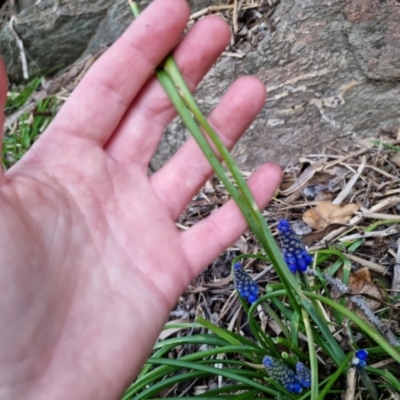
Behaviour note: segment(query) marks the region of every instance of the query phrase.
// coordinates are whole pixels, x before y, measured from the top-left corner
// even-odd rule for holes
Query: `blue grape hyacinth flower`
[[[306,271],[308,267],[312,264],[313,258],[307,251],[304,245],[299,238],[292,229],[289,222],[284,219],[279,221],[277,227],[281,242],[281,246],[284,259],[289,269],[292,273],[296,273],[297,271],[304,272]]]
[[[311,371],[306,365],[301,362],[297,362],[296,366],[296,370],[297,378],[299,382],[303,387],[308,388],[311,386]]]
[[[366,366],[366,362],[368,357],[368,351],[364,349],[359,349],[361,350],[356,351],[355,356],[352,361],[352,363],[354,366],[363,368]]]
[[[365,369],[366,365],[367,365],[368,351],[364,349],[359,349],[361,350],[356,351],[354,358],[352,360],[352,364],[355,368],[364,385],[369,393],[370,397],[374,399],[378,399],[377,389],[374,383],[368,375]]]
[[[278,383],[285,387],[289,392],[294,393],[301,393],[302,389],[301,385],[297,376],[292,369],[286,365],[283,361],[270,356],[266,356],[263,360],[263,364],[265,367],[270,377]]]
[[[237,262],[233,267],[233,276],[236,290],[237,290],[240,296],[246,300],[251,304],[252,304],[257,300],[258,296],[259,288],[257,284],[253,279],[243,268],[240,262]]]

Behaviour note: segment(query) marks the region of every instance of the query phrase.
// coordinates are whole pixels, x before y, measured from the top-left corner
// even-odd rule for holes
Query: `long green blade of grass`
[[[252,380],[244,377],[237,373],[238,371],[222,369],[212,367],[190,362],[178,360],[156,359],[150,358],[148,361],[149,363],[165,365],[181,368],[191,369],[195,371],[201,371],[206,372],[214,376],[222,376],[229,379],[245,384],[250,387],[257,389],[264,393],[276,396],[278,395],[278,392],[270,388]],[[294,396],[288,396],[293,399],[297,398]],[[137,400],[140,400],[140,397],[137,397]]]
[[[359,317],[354,313],[341,305],[335,302],[320,295],[314,293],[308,292],[304,292],[305,295],[311,298],[314,298],[326,304],[335,309],[344,315],[352,321],[362,330],[383,349],[392,357],[398,362],[400,362],[400,355],[399,351],[392,346],[376,329]]]

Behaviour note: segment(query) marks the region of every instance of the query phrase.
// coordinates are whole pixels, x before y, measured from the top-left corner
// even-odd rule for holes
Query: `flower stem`
[[[317,400],[318,394],[318,364],[313,336],[312,330],[308,314],[304,308],[302,308],[302,315],[306,333],[307,337],[309,354],[310,361],[311,379],[311,400]]]

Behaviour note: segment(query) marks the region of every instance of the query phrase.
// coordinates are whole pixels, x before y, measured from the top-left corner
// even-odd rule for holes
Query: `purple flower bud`
[[[263,363],[270,377],[278,383],[285,387],[289,392],[294,393],[301,393],[302,389],[297,377],[293,370],[288,367],[284,362],[271,356],[267,356],[263,358]]]
[[[308,388],[311,386],[311,372],[309,368],[304,364],[301,362],[297,362],[296,367],[296,372],[298,380],[303,387]]]
[[[362,360],[366,361],[368,357],[368,351],[364,349],[359,349],[361,350],[356,351],[356,357]]]
[[[311,265],[313,261],[313,257],[308,253],[300,239],[294,232],[291,227],[289,222],[283,219],[279,221],[277,227],[279,234],[281,242],[281,246],[284,259],[289,269],[292,273],[301,272],[305,272],[310,265]]]
[[[251,304],[252,304],[257,300],[258,296],[259,289],[257,283],[253,279],[243,268],[240,262],[237,262],[233,267],[233,276],[236,290],[237,290],[240,296],[246,300]]]
[[[363,368],[367,365],[366,361],[368,357],[368,353],[367,350],[363,349],[359,349],[361,350],[356,351],[355,356],[352,361],[352,363],[354,366]]]

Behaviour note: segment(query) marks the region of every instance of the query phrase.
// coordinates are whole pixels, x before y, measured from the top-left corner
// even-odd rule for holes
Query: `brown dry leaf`
[[[356,294],[367,294],[377,299],[383,299],[382,293],[376,284],[372,282],[370,272],[368,268],[363,268],[355,273],[350,274],[348,287]],[[367,304],[372,311],[376,310],[382,305],[379,301],[369,298],[365,298]],[[355,308],[351,302],[349,306]]]
[[[306,211],[303,215],[303,221],[307,224],[312,228],[318,230],[322,230],[330,224],[346,224],[348,221],[359,208],[358,204],[350,204],[343,206],[333,204],[329,202],[321,202],[315,207]]]
[[[319,241],[321,240],[332,231],[340,228],[345,226],[347,225],[341,224],[331,224],[326,227],[322,230],[314,232],[309,233],[302,236],[301,237],[303,244],[307,246],[313,242]]]

